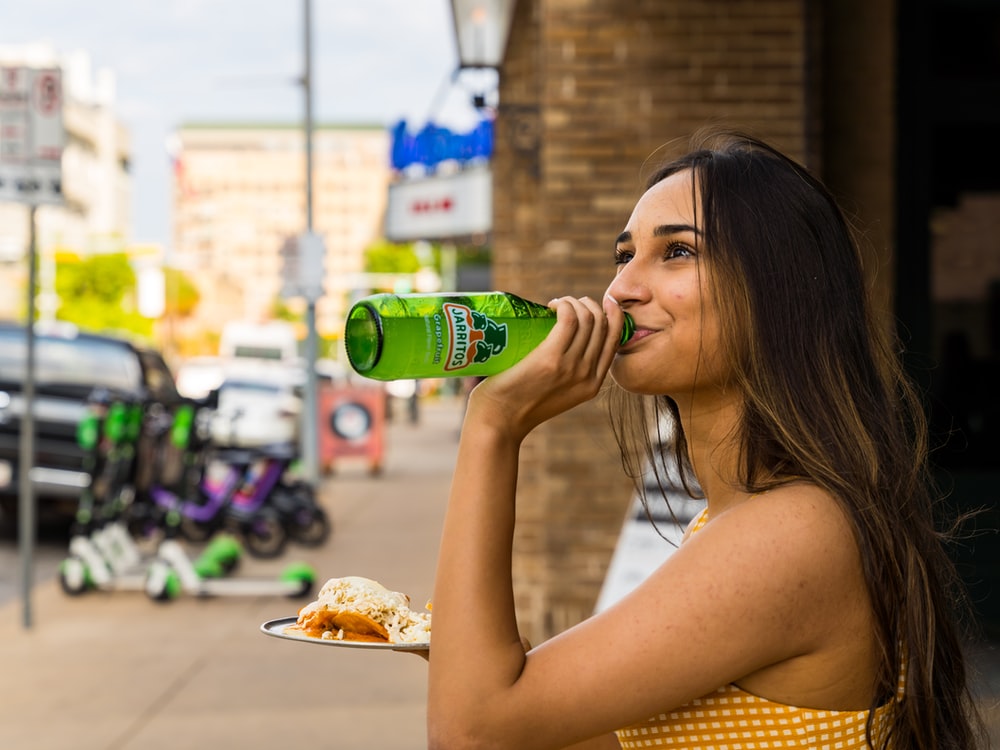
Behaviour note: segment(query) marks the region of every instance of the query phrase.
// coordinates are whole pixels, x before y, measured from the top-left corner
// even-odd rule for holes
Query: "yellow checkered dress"
[[[848,750],[852,748],[869,748],[866,737],[867,710],[853,711],[817,710],[780,704],[751,694],[730,683],[679,708],[618,731],[617,735],[622,748],[673,748],[677,750]],[[708,518],[704,510],[691,526],[689,534],[700,529]],[[881,718],[888,707],[881,707],[876,714],[876,720]]]

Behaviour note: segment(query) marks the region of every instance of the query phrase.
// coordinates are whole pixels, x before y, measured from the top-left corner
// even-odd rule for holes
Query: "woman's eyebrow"
[[[684,224],[668,224],[655,227],[653,231],[653,236],[658,237],[667,236],[682,233],[689,232],[699,236],[702,234],[700,230],[693,226]]]
[[[652,233],[654,237],[660,237],[689,232],[701,237],[702,232],[694,226],[683,224],[666,224],[655,227]],[[616,245],[629,243],[633,240],[631,231],[626,230],[619,234],[615,243]]]

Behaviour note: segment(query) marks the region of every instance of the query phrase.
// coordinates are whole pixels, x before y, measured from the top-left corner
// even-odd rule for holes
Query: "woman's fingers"
[[[557,324],[546,340],[521,363],[507,371],[488,378],[475,394],[489,400],[492,423],[509,425],[513,434],[525,434],[552,417],[594,397],[603,383],[617,348],[617,339],[610,335],[610,325],[601,303],[589,298],[562,297],[551,301],[548,305],[556,311]]]
[[[608,321],[600,304],[588,297],[578,298],[566,297],[560,299],[556,307],[557,319],[563,326],[565,353],[570,356],[572,362],[584,361],[587,355],[591,355],[603,349],[603,345],[608,333]]]
[[[567,346],[566,363],[574,377],[588,381],[592,387],[599,387],[603,381],[617,350],[617,339],[611,335],[611,324],[603,308],[602,304],[588,297],[568,300],[573,312],[576,326],[574,333]]]

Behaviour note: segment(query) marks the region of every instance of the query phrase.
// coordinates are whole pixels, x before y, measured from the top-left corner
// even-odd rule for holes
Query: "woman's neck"
[[[684,401],[677,402],[692,465],[696,477],[709,505],[710,514],[717,515],[730,506],[748,498],[739,479],[739,453],[738,430],[741,402],[736,397],[723,393],[710,398],[703,395]]]

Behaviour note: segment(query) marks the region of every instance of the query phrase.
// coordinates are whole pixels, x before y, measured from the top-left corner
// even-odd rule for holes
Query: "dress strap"
[[[683,537],[685,540],[698,531],[708,522],[708,508],[705,507],[690,521]]]

